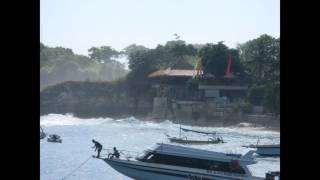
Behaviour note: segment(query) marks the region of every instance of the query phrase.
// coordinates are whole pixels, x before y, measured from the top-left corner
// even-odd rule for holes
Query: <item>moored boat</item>
[[[47,139],[48,142],[61,143],[62,143],[62,140],[59,135],[53,134],[51,135],[49,135],[49,137]]]
[[[256,153],[260,155],[261,156],[280,156],[280,144],[273,144],[271,145],[256,145],[255,148],[257,148]]]
[[[169,137],[170,142],[184,144],[213,144],[224,143],[223,139],[221,137],[215,138],[208,138],[208,140],[191,140],[186,138],[186,136],[183,140],[183,138]]]
[[[186,128],[182,128],[180,127],[181,130],[187,132],[193,132],[203,134],[212,135],[216,135],[216,132],[210,132],[195,130],[188,129]]]
[[[170,137],[170,136],[166,134],[170,142],[182,144],[192,144],[197,145],[208,144],[212,144],[225,143],[222,138],[223,137],[217,136],[216,137],[216,132],[210,132],[200,131],[183,128],[182,129],[181,125],[180,123],[179,133],[179,137]],[[212,137],[207,139],[208,140],[201,140],[187,139],[186,135],[183,139],[181,136],[181,131],[190,132],[199,133],[201,134],[212,135]]]
[[[258,139],[258,141],[256,145],[250,144],[252,145],[244,146],[243,147],[251,148],[255,148],[256,149],[256,153],[261,156],[276,156],[274,157],[280,156],[280,144],[269,144],[259,145],[259,140],[261,139]]]

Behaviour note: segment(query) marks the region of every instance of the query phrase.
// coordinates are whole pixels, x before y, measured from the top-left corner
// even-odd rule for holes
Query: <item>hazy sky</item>
[[[275,37],[279,37],[280,33],[280,0],[41,0],[40,33],[41,42],[49,46],[61,46],[72,49],[75,53],[87,55],[87,51],[90,47],[95,46],[107,45],[120,50],[129,45],[134,43],[148,47],[153,49],[158,44],[164,44],[166,41],[174,39],[173,33],[177,33],[184,40],[188,43],[216,43],[219,41],[225,41],[225,44],[230,47],[236,47],[236,43],[242,43],[251,39],[256,38],[262,34],[268,34]]]

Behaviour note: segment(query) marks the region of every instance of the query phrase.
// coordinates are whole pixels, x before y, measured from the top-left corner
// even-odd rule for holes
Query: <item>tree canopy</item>
[[[89,51],[89,55],[90,59],[100,62],[108,62],[112,61],[113,58],[117,58],[120,54],[119,52],[113,49],[109,46],[102,46],[100,47],[93,47],[88,50]]]
[[[102,60],[93,60],[86,56],[74,54],[72,50],[67,48],[59,47],[53,47],[55,48],[45,46],[43,43],[40,43],[40,84],[41,88],[51,85],[66,81],[84,81],[88,80],[95,81],[111,81],[121,77],[125,76],[127,72],[124,68],[124,65],[117,61],[113,60],[106,60],[101,63]]]
[[[148,50],[148,48],[144,47],[145,46],[134,44],[132,44],[126,47],[122,50],[122,54],[124,54],[128,56],[133,53],[138,52],[136,51],[141,51]]]
[[[221,78],[225,76],[228,63],[229,55],[231,58],[231,72],[235,75],[240,76],[244,73],[242,64],[240,63],[238,50],[234,49],[229,49],[225,44],[224,46],[223,42],[218,42],[218,44],[213,44],[209,43],[207,44],[202,48],[200,50],[198,55],[202,60],[204,68],[204,73],[209,73],[213,74],[216,78]]]
[[[131,45],[126,48],[125,47],[125,51],[128,56],[129,62],[129,68],[133,71],[139,71],[143,72],[148,69],[152,69],[153,70],[170,67],[179,61],[179,60],[188,62],[195,61],[196,57],[197,50],[190,44],[186,44],[185,41],[179,40],[169,41],[164,45],[159,45],[154,49],[149,49],[142,46]]]
[[[238,48],[240,52],[240,57],[241,61],[245,66],[247,71],[253,79],[255,83],[259,85],[271,81],[275,81],[279,80],[280,58],[280,40],[265,34],[260,36],[260,37],[239,45]]]
[[[249,41],[238,46],[238,50],[240,51],[240,59],[246,70],[252,80],[252,84],[251,91],[249,91],[249,99],[251,99],[251,102],[255,104],[261,104],[265,106],[268,110],[272,112],[279,113],[280,109],[280,44],[280,38],[275,38],[271,36],[264,34],[257,38]]]

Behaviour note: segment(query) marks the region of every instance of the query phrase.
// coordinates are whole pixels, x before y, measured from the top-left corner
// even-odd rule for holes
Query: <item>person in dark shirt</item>
[[[95,148],[95,151],[97,151],[97,156],[95,157],[99,158],[100,157],[100,153],[102,149],[102,145],[98,142],[93,139],[92,141],[94,144],[95,145],[91,148]]]
[[[112,155],[111,152],[108,156],[108,159],[111,154],[111,157],[109,158],[113,158],[115,156],[117,158],[121,157],[120,156],[120,153],[119,152],[116,148],[116,147],[113,148],[114,152]]]

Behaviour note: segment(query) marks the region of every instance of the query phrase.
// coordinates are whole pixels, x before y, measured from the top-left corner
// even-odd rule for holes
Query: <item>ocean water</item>
[[[179,135],[179,125],[171,122],[167,120],[163,122],[159,123],[141,121],[133,117],[122,119],[103,118],[85,119],[76,118],[71,115],[49,114],[40,118],[40,123],[45,132],[49,134],[56,134],[60,135],[63,141],[62,143],[51,143],[46,141],[46,139],[40,140],[40,174],[41,180],[61,180],[86,160],[97,153],[91,147],[93,146],[92,139],[99,141],[105,149],[110,149],[115,146],[120,150],[130,151],[130,155],[136,156],[157,143],[169,143],[165,134],[178,137]],[[226,143],[222,144],[200,145],[189,146],[213,151],[231,153],[238,153],[243,154],[251,149],[240,147],[243,145],[256,144],[259,136],[260,138],[260,144],[279,143],[279,132],[268,131],[257,128],[241,127],[216,128],[212,127],[192,127],[183,125],[182,127],[192,129],[204,131],[214,131],[221,135]],[[92,158],[66,179],[71,180],[129,180],[131,179],[117,172],[102,160]],[[263,177],[267,171],[280,171],[280,158],[274,157],[263,158],[258,156],[254,156],[259,163],[248,166],[253,175]],[[186,136],[190,139],[206,139],[209,137],[201,134],[186,132],[182,132],[181,136]]]

